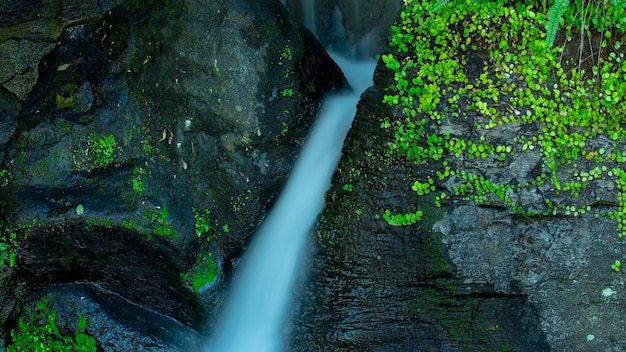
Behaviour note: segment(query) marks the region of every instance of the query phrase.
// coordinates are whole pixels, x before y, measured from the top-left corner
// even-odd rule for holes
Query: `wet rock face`
[[[624,301],[622,272],[615,269],[614,260],[623,257],[623,240],[616,235],[621,231],[619,216],[623,208],[622,181],[617,174],[624,158],[608,154],[624,148],[624,139],[599,135],[585,140],[586,146],[571,162],[565,162],[551,170],[540,149],[517,145],[514,152],[501,158],[475,157],[462,153],[455,159],[443,153],[450,168],[467,170],[477,176],[471,186],[487,188],[485,180],[498,185],[513,185],[502,199],[485,190],[487,200],[465,197],[448,199],[435,206],[433,200],[443,192],[453,196],[463,182],[461,173],[439,179],[436,172],[444,169],[441,163],[427,157],[410,159],[389,147],[389,143],[398,143],[394,128],[387,125],[406,118],[400,107],[381,103],[390,90],[383,90],[398,83],[382,62],[375,74],[375,85],[362,98],[356,118],[344,146],[344,153],[316,233],[315,246],[317,252],[310,261],[311,281],[305,285],[294,320],[291,350],[418,351],[480,351],[515,350],[520,351],[621,350],[625,339],[621,306]],[[458,119],[447,115],[449,106],[444,103],[437,111],[446,117],[435,123],[426,122],[419,145],[428,149],[426,137],[447,134],[455,138],[479,140],[487,145],[504,145],[516,139],[529,140],[542,137],[542,123],[504,123],[486,128],[489,117],[475,112]],[[463,69],[471,83],[491,68],[486,50],[469,53]],[[409,226],[391,226],[384,218],[386,208],[403,214],[423,210],[423,219]],[[418,196],[415,182],[434,178],[431,196]],[[552,171],[561,184],[537,182]],[[503,82],[520,84],[516,77],[503,76]],[[391,51],[401,62],[404,57],[394,47]],[[573,197],[568,187],[582,187]],[[507,115],[498,106],[496,116]]]
[[[163,48],[162,59],[149,59],[148,66],[154,60],[154,67],[141,83],[149,96],[153,96],[161,114],[177,117],[167,135],[178,163],[188,165],[186,176],[198,191],[191,195],[202,204],[207,193],[223,194],[219,204],[220,212],[229,213],[231,219],[248,219],[236,224],[229,223],[231,229],[229,237],[237,233],[249,233],[257,227],[259,217],[251,214],[262,212],[273,198],[292,164],[324,93],[343,84],[343,76],[333,62],[329,60],[321,47],[307,44],[315,40],[279,5],[272,1],[257,2],[235,1],[226,5],[211,1],[190,3],[183,21],[166,21],[163,25],[164,40],[169,44]],[[199,12],[206,14],[207,20],[199,21],[196,16]],[[210,173],[199,165],[211,164]],[[243,237],[239,237],[237,245],[241,245]],[[227,186],[212,182],[227,182]],[[227,193],[217,188],[231,189]],[[265,16],[268,12],[276,15]]]
[[[96,282],[106,289],[120,294],[130,301],[139,303],[191,327],[200,328],[201,310],[192,293],[181,287],[180,274],[186,269],[180,264],[185,262],[183,255],[175,250],[168,242],[159,237],[147,239],[121,227],[87,225],[81,221],[69,221],[59,225],[37,226],[28,231],[29,240],[21,245],[22,254],[16,275],[29,278],[35,287],[44,287],[58,283],[70,283],[79,281]],[[20,237],[27,235],[20,232]]]
[[[4,28],[23,22],[35,19],[38,11],[41,7],[41,0],[29,0],[25,1],[13,0],[8,0],[0,4],[0,28]]]
[[[87,325],[84,332],[98,341],[98,350],[105,351],[135,350],[140,346],[145,346],[142,350],[155,351],[202,351],[203,339],[197,332],[183,325],[170,317],[162,315],[154,311],[138,305],[115,293],[95,285],[83,283],[55,285],[34,292],[24,306],[24,312],[18,317],[25,322],[32,321],[33,315],[38,312],[37,303],[48,301],[44,310],[57,312],[56,326],[63,335],[73,335],[78,323],[80,314],[87,318]]]
[[[117,3],[112,0],[89,0],[85,1],[77,0],[50,1],[34,0],[7,0],[0,3],[0,29],[8,28],[20,24],[27,24],[34,27],[40,26],[38,20],[43,19],[48,20],[57,17],[62,19],[62,21],[75,21],[102,14],[112,8]]]
[[[50,1],[31,0],[27,1],[4,1],[0,7],[0,105],[16,117],[38,78],[39,72],[38,66],[41,59],[53,49],[62,30],[72,22],[92,22],[112,8],[113,4],[109,1]]]
[[[0,110],[0,146],[4,145],[10,138],[13,134],[17,126],[17,119],[4,110]]]
[[[440,233],[431,230],[431,226],[443,215],[441,209],[431,212],[418,227],[391,227],[380,217],[382,204],[395,204],[399,207],[406,207],[417,202],[417,197],[404,191],[410,174],[420,172],[421,166],[392,164],[379,159],[376,155],[386,155],[386,139],[391,137],[379,128],[383,117],[393,113],[381,103],[384,93],[382,89],[390,78],[379,65],[375,74],[376,86],[369,89],[362,97],[355,121],[344,145],[343,156],[327,197],[327,205],[322,215],[315,239],[316,252],[312,257],[310,279],[303,287],[302,296],[295,313],[290,351],[331,350],[360,351],[499,350],[505,341],[508,348],[523,351],[550,350],[541,327],[537,308],[520,292],[502,292],[494,289],[493,283],[479,280],[467,280],[457,269]]]
[[[129,1],[115,7],[103,2],[64,2],[63,14],[81,19],[80,24],[51,29],[40,43],[27,39],[2,41],[8,31],[25,31],[17,25],[0,30],[0,51],[5,52],[0,93],[0,140],[2,228],[0,241],[9,248],[1,258],[8,265],[12,259],[15,265],[2,272],[0,287],[12,288],[1,296],[11,302],[1,311],[2,325],[21,311],[16,302],[30,290],[79,281],[95,283],[137,304],[171,317],[187,327],[204,333],[212,321],[224,279],[233,261],[272,204],[292,166],[325,93],[346,87],[344,76],[310,32],[303,29],[280,4],[273,1],[154,1],[148,7]],[[194,274],[216,277],[195,287]],[[153,342],[127,337],[140,348]],[[104,317],[92,316],[113,326],[122,322]],[[91,18],[98,4],[103,16]],[[109,315],[115,315],[115,304],[109,304]],[[132,334],[152,334],[139,329]],[[195,295],[192,286],[204,292]],[[14,21],[30,21],[29,16]],[[21,74],[29,79],[16,80]]]

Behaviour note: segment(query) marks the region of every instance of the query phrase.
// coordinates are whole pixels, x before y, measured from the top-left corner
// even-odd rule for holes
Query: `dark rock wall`
[[[433,210],[417,227],[391,227],[380,216],[384,203],[407,207],[418,201],[417,197],[402,190],[410,188],[411,175],[419,174],[421,167],[381,161],[378,156],[386,154],[386,142],[391,136],[381,130],[382,117],[393,113],[380,102],[390,78],[384,66],[378,66],[375,76],[375,85],[362,96],[355,121],[345,143],[338,171],[333,178],[333,185],[327,196],[327,205],[322,215],[315,240],[316,253],[311,261],[311,281],[305,284],[295,317],[290,351],[474,351],[498,351],[502,346],[519,351],[544,351],[550,348],[540,325],[539,312],[526,296],[518,292],[505,293],[495,289],[491,283],[479,280],[466,280],[455,264],[440,232],[432,230],[432,226],[443,216],[442,210]]]
[[[435,172],[442,169],[440,162],[425,158],[416,162],[389,150],[389,143],[398,143],[393,128],[381,126],[406,119],[402,108],[381,103],[399,79],[380,61],[375,76],[375,85],[362,96],[357,115],[345,143],[341,160],[313,241],[316,251],[309,263],[311,280],[304,285],[301,300],[294,314],[290,351],[617,351],[625,349],[623,271],[611,269],[614,260],[623,258],[623,240],[617,235],[622,231],[619,216],[611,215],[623,208],[619,177],[608,171],[623,164],[623,159],[605,157],[603,171],[574,196],[548,182],[525,188],[549,172],[540,150],[520,146],[503,160],[463,156],[450,163],[451,167],[464,168],[495,184],[517,184],[507,195],[514,203],[534,211],[521,212],[497,200],[484,202],[455,198],[435,207],[431,197],[418,196],[412,188],[417,180],[434,179],[434,193],[454,194],[454,189],[462,183],[459,176],[438,183]],[[489,118],[479,113],[469,113],[466,118],[451,118],[445,101],[437,111],[444,116],[438,123],[427,123],[421,137],[444,134],[494,145],[510,142],[516,139],[530,140],[542,132],[540,123],[512,123],[483,129]],[[587,156],[579,155],[575,162],[559,165],[556,177],[564,184],[575,184],[581,180],[584,168],[591,168],[599,153],[624,150],[623,138],[599,136],[587,140]],[[471,82],[476,82],[482,72],[490,72],[488,51],[465,51],[464,71]],[[424,210],[423,219],[409,226],[391,226],[383,217],[387,208],[411,213],[418,209]],[[562,62],[578,62],[579,43],[573,42],[565,48]],[[563,206],[538,214],[548,204],[568,204],[568,200],[577,206]],[[394,47],[386,49],[401,62],[407,58]],[[599,45],[596,37],[590,36],[589,45]],[[512,82],[524,87],[515,77],[506,77]],[[622,55],[623,47],[618,45],[616,56]],[[500,105],[497,116],[506,116]],[[614,117],[623,122],[619,111]]]
[[[204,337],[176,320],[139,305],[109,290],[104,289],[98,285],[83,283],[50,285],[44,289],[34,291],[25,303],[26,311],[21,318],[26,322],[32,321],[33,314],[37,312],[37,304],[48,299],[47,309],[57,312],[56,325],[60,332],[66,335],[74,334],[80,314],[90,319],[84,332],[89,335],[99,337],[97,343],[99,351],[132,351],[144,346],[144,350],[161,351],[201,352]]]
[[[204,334],[213,323],[213,315],[221,299],[223,284],[234,262],[278,194],[298,154],[325,93],[347,87],[342,73],[310,32],[304,29],[278,1],[135,1],[115,3],[65,1],[57,4],[29,2],[28,11],[2,11],[0,38],[0,161],[2,269],[1,281],[0,340],[6,338],[23,310],[22,302],[32,290],[44,290],[53,285],[87,281]],[[127,317],[109,311],[110,320],[83,306],[86,317],[128,327],[129,336],[152,334]],[[181,276],[210,268],[215,278],[192,290],[193,283]],[[104,328],[91,331],[105,348],[113,348]],[[57,308],[67,296],[66,292],[52,300]],[[136,340],[136,349],[155,340]]]

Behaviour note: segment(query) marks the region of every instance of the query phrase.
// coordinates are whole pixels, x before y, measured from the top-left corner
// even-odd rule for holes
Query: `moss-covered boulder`
[[[22,27],[32,18],[17,18],[0,31],[2,62],[10,63],[1,74],[20,88],[12,91],[6,83],[0,92],[0,123],[16,130],[1,136],[0,169],[1,206],[0,259],[3,266],[0,287],[9,288],[1,296],[11,314],[2,309],[0,338],[6,338],[21,314],[20,300],[32,290],[56,284],[87,280],[203,333],[211,325],[225,275],[277,195],[296,158],[325,93],[345,86],[344,76],[310,32],[304,28],[276,1],[128,1],[106,7],[101,16],[88,9],[97,2],[83,2],[80,7],[62,8],[80,17],[60,24],[59,32],[49,47],[41,47],[39,59],[19,60],[26,44],[13,40],[17,32],[32,39]],[[36,72],[31,83],[19,85],[14,74]]]

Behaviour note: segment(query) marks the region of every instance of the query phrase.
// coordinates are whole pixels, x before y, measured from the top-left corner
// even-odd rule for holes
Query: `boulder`
[[[54,47],[38,61],[36,83],[26,90],[24,101],[17,113],[18,127],[2,148],[4,159],[0,181],[3,193],[0,241],[6,249],[0,258],[12,266],[10,279],[31,290],[80,281],[93,283],[135,304],[172,318],[188,328],[203,333],[212,325],[225,276],[279,193],[314,120],[325,93],[347,87],[344,76],[313,35],[302,27],[280,4],[273,1],[154,1],[146,8],[131,0],[107,11],[104,16],[66,25]],[[95,4],[69,9],[76,17],[91,14]],[[12,308],[25,293],[9,295]],[[51,299],[52,304],[65,299],[66,293]],[[136,350],[145,343],[136,340]],[[107,318],[86,316],[95,321]],[[0,326],[11,328],[5,319]]]
[[[309,279],[304,285],[292,319],[290,351],[363,351],[498,350],[506,340],[506,346],[522,351],[541,351],[549,349],[540,321],[538,308],[521,292],[499,292],[489,282],[468,280],[459,274],[440,233],[430,229],[446,210],[434,209],[420,224],[409,227],[392,227],[383,220],[383,205],[406,207],[417,201],[417,196],[406,191],[407,179],[419,167],[384,161],[391,136],[380,130],[385,116],[393,116],[393,111],[381,104],[390,74],[380,62],[375,75],[375,85],[362,96],[354,122],[344,145],[343,154],[316,231],[315,252],[308,264],[310,268]]]
[[[39,75],[39,64],[43,57],[53,49],[63,29],[72,23],[81,22],[92,22],[111,8],[113,4],[109,1],[65,1],[61,2],[51,1],[29,0],[27,1],[4,1],[0,6],[0,108],[7,111],[14,116],[18,115],[19,111],[37,82]]]
[[[55,313],[55,325],[61,335],[74,336],[80,332],[95,338],[98,351],[142,350],[147,351],[201,351],[202,336],[172,318],[133,303],[121,296],[96,285],[85,283],[53,285],[41,290],[37,290],[28,296],[18,319],[35,324],[46,324],[50,321],[33,319],[39,314],[43,314],[47,318],[49,313]],[[81,315],[85,318],[87,326],[83,329],[79,329],[78,324]]]
[[[54,1],[32,0],[5,0],[0,5],[0,30],[16,26],[21,24],[34,25],[36,28],[40,24],[38,20],[43,19],[47,21],[56,20],[54,21],[68,22],[82,20],[89,17],[101,15],[112,8],[117,3],[111,0],[95,1],[97,0],[86,1],[74,0]]]

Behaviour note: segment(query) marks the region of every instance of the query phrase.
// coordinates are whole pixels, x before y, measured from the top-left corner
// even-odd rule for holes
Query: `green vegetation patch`
[[[19,247],[17,241],[17,233],[13,231],[9,231],[5,230],[0,230],[0,264],[8,264],[10,268],[16,266],[17,251]]]
[[[144,219],[146,219],[149,224],[151,224],[154,229],[154,233],[159,236],[164,237],[171,239],[175,239],[178,237],[178,233],[172,229],[167,219],[169,214],[167,208],[163,207],[159,207],[154,209],[144,211]]]
[[[41,301],[37,303],[36,310],[27,323],[21,317],[18,322],[18,328],[11,332],[12,343],[7,347],[7,351],[12,352],[79,352],[96,351],[96,342],[94,338],[86,334],[87,320],[81,313],[77,326],[76,333],[74,336],[66,336],[61,334],[56,325],[56,320],[57,312],[48,308],[49,298],[45,297]]]
[[[216,277],[220,274],[220,270],[217,267],[217,265],[211,253],[204,254],[200,253],[193,267],[188,272],[181,275],[182,279],[192,285],[194,292],[198,293],[204,286],[213,282]]]
[[[133,170],[133,175],[131,179],[131,183],[133,192],[138,195],[142,196],[146,194],[145,183],[145,175],[150,174],[150,170],[146,168],[137,166]]]
[[[80,150],[75,150],[73,156],[74,164],[77,169],[90,171],[94,169],[104,167],[112,163],[117,155],[121,152],[121,148],[119,147],[116,139],[112,134],[99,136],[94,133],[90,133],[87,137],[87,145],[86,149]]]
[[[427,317],[429,323],[438,327],[448,334],[449,338],[460,346],[464,347],[465,343],[474,339],[485,339],[489,337],[487,333],[480,326],[479,322],[480,318],[474,303],[469,300],[460,299],[455,293],[457,284],[454,280],[447,279],[442,278],[435,280],[436,285],[430,286],[419,287],[414,294],[414,297],[407,308],[411,313],[419,315],[422,318]]]
[[[414,181],[412,189],[418,196],[431,199],[435,208],[446,202],[463,201],[505,207],[522,216],[578,216],[589,212],[616,220],[619,237],[626,235],[626,173],[623,166],[626,150],[621,150],[626,134],[624,127],[626,108],[626,60],[623,40],[626,27],[626,4],[613,1],[573,1],[570,5],[558,0],[551,10],[540,5],[544,2],[439,1],[415,1],[408,1],[392,31],[392,52],[381,56],[382,61],[393,72],[395,84],[387,88],[383,102],[393,107],[402,118],[384,122],[380,127],[393,133],[393,139],[389,144],[389,156],[433,168],[425,178]],[[540,170],[533,170],[532,179],[522,182],[513,178],[493,177],[494,172],[477,168],[478,163],[506,172],[512,158],[535,153],[540,160]],[[394,214],[388,209],[382,217],[392,226],[410,225],[420,220],[423,210]],[[616,199],[604,199],[587,193],[587,186],[600,180],[612,182],[617,190]],[[516,195],[539,190],[556,196],[542,204],[525,205]],[[518,137],[507,140],[497,137],[501,129]],[[563,29],[560,35],[554,34],[555,23]],[[612,211],[606,211],[606,205],[614,205]]]
[[[211,252],[203,253],[201,251],[198,255],[194,264],[187,273],[181,274],[182,279],[193,286],[194,292],[198,293],[205,286],[213,282],[220,272]],[[196,238],[201,245],[206,245],[215,236],[216,232],[215,225],[211,224],[210,211],[206,209],[202,211],[192,208],[194,214]]]
[[[27,238],[30,229],[37,225],[37,220],[32,220],[32,222],[18,225],[13,227],[9,226],[0,227],[0,266],[7,265],[15,268],[19,253],[19,241]]]
[[[158,207],[146,209],[142,212],[142,216],[139,223],[132,218],[128,218],[121,221],[121,226],[126,229],[137,232],[140,234],[145,235],[150,239],[152,234],[172,240],[178,239],[178,232],[174,230],[168,220],[169,212],[166,207]]]

